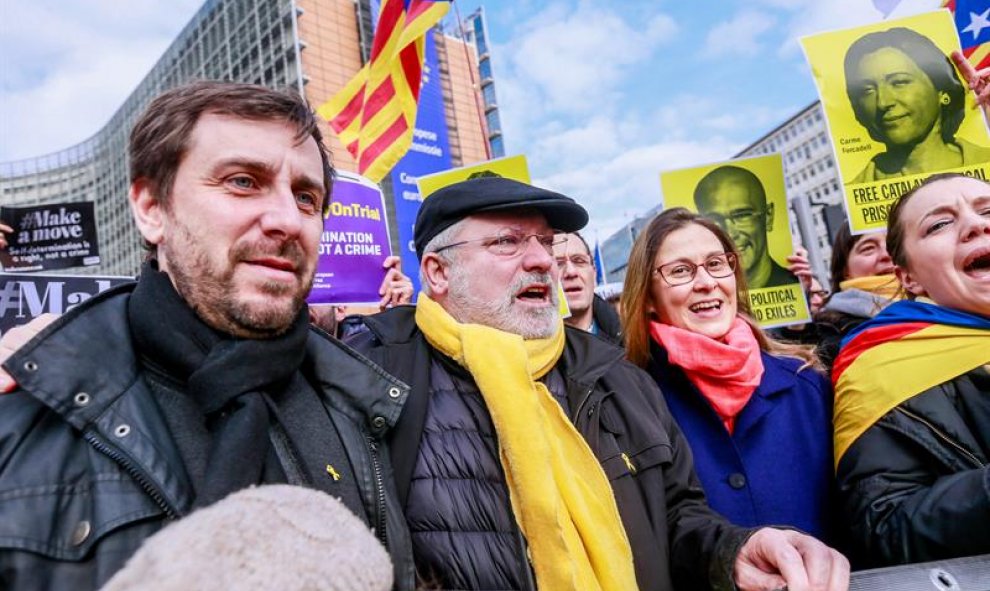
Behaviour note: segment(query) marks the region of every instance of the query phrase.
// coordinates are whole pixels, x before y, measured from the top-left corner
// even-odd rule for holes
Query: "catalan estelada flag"
[[[956,27],[959,35],[963,53],[974,67],[978,69],[990,66],[990,0],[945,0],[942,5],[953,13]]]
[[[860,325],[843,339],[841,348],[833,366],[832,379],[835,390],[834,426],[835,432],[834,442],[836,467],[853,442],[882,417],[903,402],[929,389],[990,362],[990,318],[922,302],[902,300],[891,304],[872,319]]]
[[[358,173],[378,183],[407,151],[411,145],[420,88],[426,35],[445,15],[450,5],[450,0],[385,0],[382,4],[369,60],[341,91],[316,110],[318,114],[328,120],[346,148],[358,160]]]

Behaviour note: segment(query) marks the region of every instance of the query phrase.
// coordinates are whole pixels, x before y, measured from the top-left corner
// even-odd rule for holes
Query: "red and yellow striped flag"
[[[358,173],[378,183],[405,154],[411,145],[420,88],[426,35],[445,15],[450,5],[450,0],[385,0],[382,5],[376,30],[370,59],[342,90],[316,110],[318,114],[328,120],[346,148],[358,160]]]
[[[835,394],[833,425],[836,468],[850,447],[862,434],[886,414],[908,399],[984,364],[990,364],[990,318],[917,301],[901,300],[890,305],[872,319],[861,324],[843,338],[840,351],[833,364],[832,377]]]

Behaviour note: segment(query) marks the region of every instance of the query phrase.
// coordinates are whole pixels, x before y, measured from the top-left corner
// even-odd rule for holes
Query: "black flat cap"
[[[421,259],[427,243],[441,232],[462,219],[475,214],[525,208],[531,208],[543,213],[552,229],[562,232],[574,232],[584,227],[588,221],[588,212],[571,198],[551,191],[502,177],[481,177],[467,180],[444,187],[429,195],[423,202],[418,213],[414,230],[414,240],[417,256]]]

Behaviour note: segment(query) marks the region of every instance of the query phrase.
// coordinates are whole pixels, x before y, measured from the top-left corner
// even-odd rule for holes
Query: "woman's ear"
[[[647,317],[651,320],[655,321],[659,321],[659,314],[657,309],[654,303],[654,298],[652,295],[648,295],[644,304],[644,311]]]
[[[900,266],[895,266],[894,271],[895,275],[905,290],[915,296],[925,296],[927,295],[924,289],[915,279],[910,271]]]

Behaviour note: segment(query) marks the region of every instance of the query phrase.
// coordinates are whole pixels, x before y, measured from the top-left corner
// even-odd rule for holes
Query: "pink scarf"
[[[733,432],[735,418],[748,402],[761,380],[764,371],[759,346],[750,326],[743,320],[737,317],[726,335],[718,340],[691,331],[665,324],[650,321],[650,332],[655,341],[666,349],[670,363],[682,368],[690,382],[696,387],[712,406],[725,425],[729,433]]]

